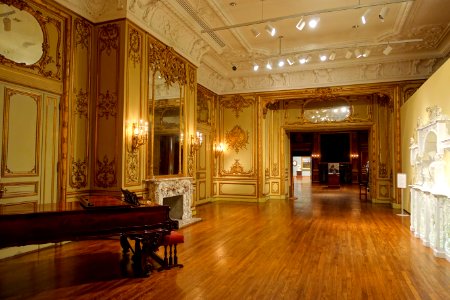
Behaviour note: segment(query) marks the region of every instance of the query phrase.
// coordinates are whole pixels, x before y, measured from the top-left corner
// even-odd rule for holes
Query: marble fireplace
[[[193,191],[194,191],[192,179],[191,177],[175,177],[171,178],[158,178],[145,180],[147,194],[146,198],[160,205],[169,205],[171,209],[170,215],[172,219],[178,220],[180,228],[199,221],[202,219],[198,218],[194,218],[192,215],[192,205]]]

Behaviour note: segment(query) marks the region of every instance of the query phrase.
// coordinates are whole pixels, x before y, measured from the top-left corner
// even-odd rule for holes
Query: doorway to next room
[[[334,187],[368,184],[369,178],[367,165],[369,160],[369,130],[351,130],[347,131],[301,132],[290,132],[290,142],[291,164],[290,172],[292,185],[291,188],[291,196],[295,195],[293,186],[300,181],[304,184],[309,182],[313,185],[320,185]]]

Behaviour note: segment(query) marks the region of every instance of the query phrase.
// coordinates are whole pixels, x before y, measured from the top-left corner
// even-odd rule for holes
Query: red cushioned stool
[[[183,265],[182,264],[178,264],[177,251],[177,244],[182,243],[184,243],[184,236],[180,233],[175,231],[171,231],[170,234],[164,236],[164,239],[162,244],[164,247],[164,262],[165,266],[169,269],[173,267],[183,267]],[[167,248],[169,245],[169,257],[167,257]]]

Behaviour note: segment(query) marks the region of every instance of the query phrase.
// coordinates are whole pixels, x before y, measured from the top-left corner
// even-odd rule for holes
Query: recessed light
[[[229,5],[233,7],[238,5],[237,4],[236,2],[235,2],[230,2]]]

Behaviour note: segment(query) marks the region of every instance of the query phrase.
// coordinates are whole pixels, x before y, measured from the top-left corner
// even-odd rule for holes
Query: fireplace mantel
[[[146,198],[155,203],[161,205],[163,205],[164,198],[167,198],[177,196],[183,196],[183,211],[182,218],[178,220],[180,227],[199,221],[201,219],[192,217],[192,199],[194,190],[193,179],[192,177],[172,177],[170,178],[157,178],[144,180],[146,187]]]

